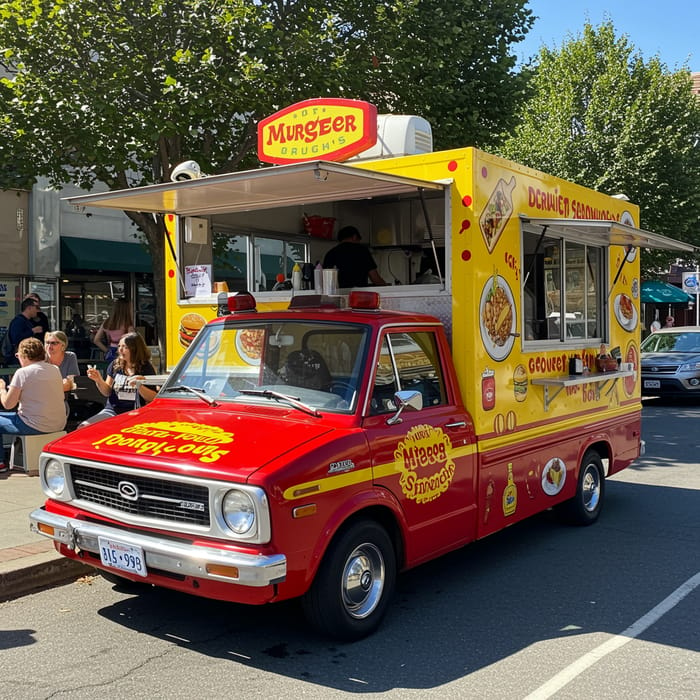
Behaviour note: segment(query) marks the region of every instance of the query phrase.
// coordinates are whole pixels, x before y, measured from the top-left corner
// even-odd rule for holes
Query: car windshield
[[[646,353],[653,352],[700,352],[700,332],[678,331],[679,332],[661,333],[662,332],[653,333],[644,340],[641,346],[641,351]]]
[[[196,395],[214,406],[223,402],[282,402],[312,414],[321,411],[347,413],[354,412],[359,393],[358,387],[367,349],[368,327],[357,324],[342,324],[325,322],[274,320],[254,322],[227,320],[203,328],[181,362],[171,374],[161,393],[186,398]]]

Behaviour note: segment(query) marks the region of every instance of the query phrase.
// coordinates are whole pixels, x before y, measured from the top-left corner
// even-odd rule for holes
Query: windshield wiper
[[[317,410],[300,401],[299,397],[290,396],[273,390],[245,389],[238,389],[239,393],[284,401],[296,408],[313,416],[320,417],[321,413]]]
[[[212,397],[207,394],[203,389],[186,385],[177,385],[166,389],[165,389],[164,393],[173,392],[186,392],[194,394],[197,396],[209,405],[215,407],[220,404]]]

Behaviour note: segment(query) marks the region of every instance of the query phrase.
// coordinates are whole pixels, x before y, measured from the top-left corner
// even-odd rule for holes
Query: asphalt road
[[[115,588],[100,577],[90,577],[0,605],[0,698],[24,699],[141,698],[346,698],[350,697],[543,699],[698,698],[700,677],[700,407],[644,405],[645,458],[608,482],[605,509],[598,523],[590,528],[564,528],[548,512],[401,576],[396,599],[382,628],[373,637],[351,645],[337,645],[314,636],[294,603],[254,609],[149,589],[139,595]]]

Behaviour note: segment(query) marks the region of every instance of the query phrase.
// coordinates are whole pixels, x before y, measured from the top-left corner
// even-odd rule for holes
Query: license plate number
[[[101,561],[104,565],[127,572],[134,573],[143,577],[147,577],[147,571],[145,563],[145,559],[142,547],[129,545],[104,537],[99,537],[98,540]]]
[[[649,389],[658,389],[662,386],[660,380],[645,380],[644,383],[644,388]]]

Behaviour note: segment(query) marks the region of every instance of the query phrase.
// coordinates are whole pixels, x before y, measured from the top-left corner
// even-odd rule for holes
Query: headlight
[[[248,493],[241,490],[230,490],[226,494],[223,500],[222,507],[222,515],[227,526],[237,535],[242,536],[248,534],[252,534],[256,524],[256,511],[254,501]]]
[[[683,364],[679,367],[679,372],[692,371],[696,371],[700,370],[700,363],[696,362],[689,363]]]
[[[62,462],[55,459],[50,459],[46,464],[44,472],[45,480],[47,486],[51,493],[57,497],[61,497],[64,491],[66,482],[65,474]]]

